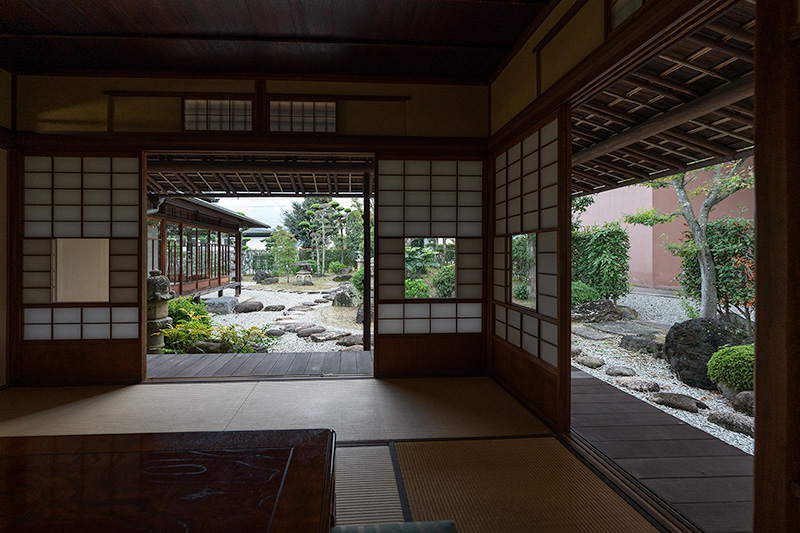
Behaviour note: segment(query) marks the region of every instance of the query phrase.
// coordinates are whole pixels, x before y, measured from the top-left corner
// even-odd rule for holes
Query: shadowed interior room
[[[796,189],[790,183],[798,162],[800,10],[799,0],[380,0],[134,2],[6,0],[0,18],[0,206],[4,229],[0,234],[0,456],[0,530],[174,530],[265,529],[271,531],[418,531],[628,531],[789,532],[800,519],[800,406],[791,386],[800,378],[798,312]],[[755,457],[746,457],[609,392],[570,365],[571,202],[575,198],[750,156],[755,160],[758,292]],[[178,210],[225,248],[226,260],[206,270],[207,291],[241,287],[239,230],[259,222],[209,206],[216,198],[297,198],[314,196],[359,198],[374,221],[374,248],[365,247],[365,332],[375,325],[364,355],[374,377],[292,375],[287,367],[268,376],[147,378],[148,215],[178,224]],[[414,299],[404,293],[404,248],[414,238],[451,239],[455,244],[455,287],[452,298]],[[512,237],[535,234],[535,304],[524,308],[511,298]],[[169,281],[187,292],[202,288],[177,269]],[[593,442],[590,432],[612,436],[612,445]],[[637,446],[633,456],[608,450]],[[180,238],[172,254],[188,253]],[[692,459],[678,464],[674,449]]]

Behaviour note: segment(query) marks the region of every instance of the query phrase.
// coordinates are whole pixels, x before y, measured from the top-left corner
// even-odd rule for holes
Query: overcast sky
[[[218,205],[236,212],[243,212],[246,216],[267,224],[274,230],[278,225],[282,225],[282,215],[283,211],[289,211],[293,202],[301,202],[303,198],[276,198],[259,197],[255,198],[220,198]],[[261,243],[250,241],[247,246],[254,249],[260,249],[264,247]],[[345,207],[349,207],[351,200],[348,198],[338,198],[337,201]]]

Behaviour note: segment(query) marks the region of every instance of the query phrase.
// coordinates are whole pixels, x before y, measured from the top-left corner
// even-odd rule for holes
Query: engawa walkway
[[[572,426],[574,431],[667,503],[703,530],[710,533],[735,533],[751,531],[753,496],[753,457],[678,419],[645,402],[583,372],[572,369]]]
[[[147,359],[147,379],[188,379],[209,378],[218,379],[234,377],[239,378],[250,378],[288,376],[343,376],[364,375],[373,376],[373,357],[371,351],[339,351],[333,352],[215,354],[148,354]]]

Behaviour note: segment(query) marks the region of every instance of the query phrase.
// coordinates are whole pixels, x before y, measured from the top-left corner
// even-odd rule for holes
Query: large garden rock
[[[706,404],[687,395],[676,393],[670,393],[662,392],[650,396],[649,399],[655,403],[662,405],[695,413],[697,413],[699,409],[709,409]]]
[[[726,429],[735,432],[754,437],[754,419],[750,417],[737,413],[713,412],[708,417],[708,421]]]
[[[194,343],[192,347],[194,351],[201,353],[223,353],[223,344],[218,342],[204,341],[199,341]]]
[[[229,297],[208,298],[202,300],[206,305],[210,313],[217,314],[228,314],[232,313],[239,302],[238,298],[229,296]]]
[[[755,395],[754,391],[743,391],[736,395],[736,396],[732,402],[732,407],[736,410],[749,416],[754,416],[755,412]]]
[[[654,381],[649,380],[638,377],[619,377],[616,384],[628,389],[640,392],[656,392],[660,390],[659,384]]]
[[[571,357],[577,357],[581,355],[582,355],[582,350],[580,347],[576,346],[572,345],[574,346],[571,346]]]
[[[363,334],[352,334],[339,339],[336,344],[339,345],[344,346],[363,345]]]
[[[267,279],[273,278],[274,276],[268,271],[256,271],[253,278],[256,283],[261,283]]]
[[[268,336],[276,336],[274,337],[283,336],[285,333],[284,329],[275,327],[277,328],[271,328],[269,329],[264,333]]]
[[[707,375],[707,365],[711,355],[725,345],[739,345],[752,343],[753,339],[724,321],[712,319],[701,318],[690,320],[673,325],[667,333],[663,352],[665,358],[669,363],[672,370],[680,380],[689,385],[706,389],[712,389],[716,386],[709,379]]]
[[[591,368],[595,369],[602,366],[606,363],[602,358],[590,356],[581,356],[575,359],[578,364]]]
[[[265,278],[261,281],[257,283],[263,285],[274,284],[279,283],[280,279],[276,277],[268,277],[270,278]]]
[[[338,307],[352,307],[353,305],[352,294],[348,291],[337,292],[331,305]]]
[[[360,324],[364,324],[364,304],[362,303],[358,308],[356,315],[356,322]],[[374,308],[371,304],[370,311],[370,317],[374,319]]]
[[[352,275],[348,274],[344,274],[342,275],[338,275],[333,278],[333,281],[339,282],[348,281],[352,278]]]
[[[632,369],[628,367],[620,366],[610,366],[605,370],[606,375],[612,376],[616,376],[629,377],[636,376],[636,372]]]
[[[313,326],[298,330],[296,333],[298,337],[302,338],[309,337],[314,334],[325,332],[326,328],[319,326]]]
[[[234,313],[247,313],[261,311],[264,307],[263,303],[257,300],[247,300],[236,305],[234,309]]]
[[[572,322],[603,322],[623,320],[628,319],[629,315],[620,311],[612,300],[605,299],[601,299],[581,304],[572,309]]]
[[[620,341],[620,347],[630,351],[637,352],[660,353],[663,349],[663,343],[658,342],[654,339],[655,333],[643,333],[645,334],[627,335],[623,335]]]

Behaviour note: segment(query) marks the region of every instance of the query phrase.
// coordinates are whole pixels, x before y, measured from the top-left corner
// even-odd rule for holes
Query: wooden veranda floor
[[[373,354],[369,351],[340,351],[334,352],[211,354],[147,354],[147,379],[195,379],[250,378],[294,376],[318,377],[363,375],[373,376]]]
[[[579,435],[685,517],[708,533],[735,533],[751,531],[753,507],[753,457],[678,419],[645,402],[583,372],[572,369],[572,429]]]

